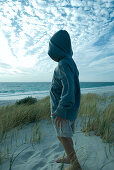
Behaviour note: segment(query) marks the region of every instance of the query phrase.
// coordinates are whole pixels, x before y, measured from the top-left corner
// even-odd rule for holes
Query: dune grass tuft
[[[17,100],[15,104],[17,105],[26,104],[28,105],[33,104],[37,102],[37,99],[29,96],[25,98],[18,101]]]
[[[16,104],[12,105],[4,106],[0,108],[0,140],[4,137],[6,132],[7,132],[13,128],[20,126],[24,125],[22,124],[27,124],[29,123],[38,121],[46,119],[50,120],[50,109],[49,96],[48,96],[41,100],[40,100],[36,103],[29,105],[24,104],[18,105]]]
[[[114,107],[113,96],[108,98],[104,95],[100,96],[96,94],[88,94],[86,95],[82,95],[81,100],[81,105],[79,111],[79,116],[83,118],[82,121],[82,131],[85,132],[94,131],[96,136],[101,136],[104,141],[109,142],[114,142],[113,130],[114,120]],[[107,107],[104,107],[104,109],[101,107],[104,103],[104,106],[107,105]],[[106,103],[109,102],[108,104]]]

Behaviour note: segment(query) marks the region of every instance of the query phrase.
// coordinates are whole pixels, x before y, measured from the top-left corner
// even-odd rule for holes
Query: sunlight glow
[[[87,79],[86,81],[97,81],[101,79],[105,81],[114,81],[113,71],[114,65],[113,60],[114,62],[114,34],[113,21],[114,13],[112,8],[113,6],[113,0],[101,0],[97,1],[89,0],[69,0],[60,1],[62,0],[48,1],[41,0],[27,1],[16,1],[9,0],[8,2],[0,1],[0,77],[2,80],[8,78],[9,81],[21,81],[21,75],[23,80],[25,75],[32,75],[34,81],[33,69],[37,76],[41,70],[43,75],[45,74],[47,75],[43,77],[48,77],[49,73],[53,74],[54,69],[57,64],[48,56],[48,48],[49,40],[54,33],[60,29],[64,29],[68,31],[70,35],[73,49],[73,58],[76,63],[79,70],[80,76],[80,81]],[[38,81],[42,80],[42,76],[38,76]],[[104,72],[107,72],[107,77],[105,77]],[[13,75],[15,75],[15,80],[13,80]],[[51,81],[50,77],[48,81]]]

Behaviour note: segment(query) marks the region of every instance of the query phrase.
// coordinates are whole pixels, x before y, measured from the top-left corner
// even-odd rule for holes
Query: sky
[[[78,68],[79,72],[79,80],[82,82],[97,82],[102,81],[107,82],[114,82],[114,14],[114,4],[113,0],[6,0],[0,0],[0,82],[51,82],[54,70],[58,63],[51,59],[48,55],[48,47],[49,41],[52,35],[56,32],[61,29],[66,30],[69,32],[71,39],[73,51],[73,58]]]

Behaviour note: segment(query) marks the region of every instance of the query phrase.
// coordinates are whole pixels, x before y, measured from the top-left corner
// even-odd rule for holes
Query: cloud
[[[54,33],[60,29],[66,29],[69,33],[71,37],[74,54],[73,58],[77,64],[80,71],[81,81],[88,74],[89,81],[91,79],[93,74],[92,69],[97,71],[101,71],[100,67],[104,63],[102,70],[102,72],[113,66],[111,62],[113,55],[113,35],[114,31],[113,26],[113,0],[103,0],[99,1],[87,0],[80,0],[48,1],[41,0],[27,1],[13,1],[9,0],[8,2],[0,1],[0,8],[1,6],[0,15],[1,20],[0,45],[0,59],[2,71],[6,69],[10,71],[11,74],[17,75],[17,80],[19,74],[33,74],[33,80],[34,78],[34,73],[37,75],[41,71],[47,75],[52,73],[57,64],[49,58],[47,53],[49,40]],[[107,61],[107,67],[105,63],[106,63]]]
[[[109,31],[109,32],[99,37],[99,39],[92,45],[96,46],[100,46],[107,45],[107,44],[110,40],[111,38],[114,34],[114,26],[112,26]]]
[[[9,68],[7,69],[11,68],[11,66],[5,63],[0,62],[0,67],[5,68]]]

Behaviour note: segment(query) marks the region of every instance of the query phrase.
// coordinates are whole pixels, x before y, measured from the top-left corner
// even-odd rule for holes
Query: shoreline
[[[26,97],[32,97],[30,96],[32,95],[27,95],[29,96],[26,96],[22,98],[16,99],[4,100],[0,100],[0,107],[10,105],[15,104],[15,102],[20,100]],[[46,97],[47,96],[49,95],[46,95],[42,97],[38,96],[32,96],[33,97],[37,99],[37,101],[42,99]]]
[[[100,89],[98,90],[92,90],[94,89],[90,90],[90,89],[86,91],[84,90],[81,91],[82,96],[84,93],[84,95],[90,93],[92,93],[93,95],[93,93],[101,96],[104,95],[107,97],[112,96],[114,95],[114,90],[111,89],[110,91],[104,91]],[[0,100],[0,107],[10,105],[15,104],[15,102],[24,98],[30,96],[37,98],[37,100],[40,100],[50,95],[45,95],[41,97],[42,96],[40,96],[29,95],[22,98],[16,99],[12,99],[6,100],[8,99],[4,100]]]
[[[0,103],[0,107],[10,105],[15,104],[16,100],[1,100]]]

